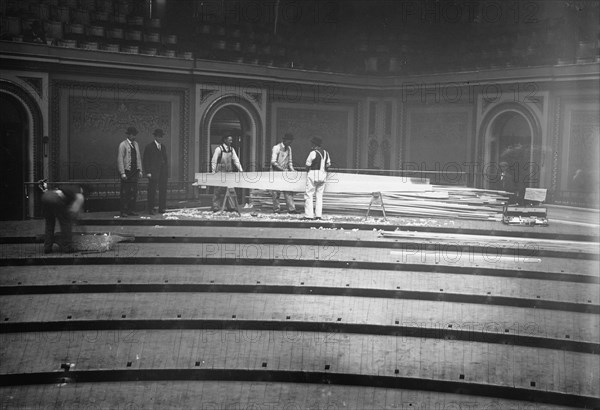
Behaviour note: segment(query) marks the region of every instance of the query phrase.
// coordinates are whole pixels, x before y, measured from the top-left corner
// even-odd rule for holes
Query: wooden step
[[[561,399],[571,399],[569,404],[594,403],[600,394],[598,372],[600,361],[598,355],[546,350],[542,356],[537,348],[435,340],[431,339],[381,336],[293,332],[246,332],[233,329],[208,331],[198,330],[165,331],[145,330],[115,334],[101,331],[69,333],[69,339],[43,343],[34,339],[14,344],[9,354],[3,354],[3,381],[18,380],[29,374],[32,381],[39,383],[77,381],[81,382],[129,380],[151,380],[157,375],[166,380],[183,380],[215,378],[226,372],[228,380],[244,380],[260,378],[260,373],[274,381],[293,381],[310,380],[313,376],[330,379],[336,384],[342,384],[352,374],[357,385],[415,388],[419,384],[423,390],[444,390],[451,386],[462,389],[468,394],[510,387],[515,399],[536,392],[544,403],[565,404]]]
[[[80,266],[13,266],[3,267],[0,277],[0,294],[14,295],[34,293],[170,292],[220,292],[306,294],[310,291],[316,295],[344,295],[362,297],[433,300],[550,309],[594,313],[598,313],[600,302],[599,285],[580,283],[556,282],[525,278],[482,277],[452,273],[370,270],[364,271],[356,269],[285,267],[264,266],[259,271],[247,266],[195,265],[175,265],[166,270],[163,266],[149,265],[112,265],[109,270],[103,266],[87,265],[83,276]]]
[[[597,350],[600,317],[596,314],[579,313],[540,309],[416,300],[345,297],[341,296],[225,293],[164,293],[153,293],[48,294],[44,295],[5,295],[0,300],[0,307],[5,332],[12,327],[38,329],[51,328],[55,323],[58,330],[77,325],[77,321],[86,322],[85,326],[92,326],[94,321],[123,321],[122,327],[127,328],[127,321],[187,320],[252,321],[254,327],[267,326],[281,326],[270,321],[283,321],[365,325],[365,332],[395,332],[394,327],[406,327],[425,332],[444,337],[446,333],[463,332],[462,338],[477,338],[479,333],[487,333],[499,336],[497,343],[503,343],[506,337],[515,339],[515,343],[529,343],[529,337],[543,343],[543,339],[549,339],[554,343],[584,342],[593,344],[585,348],[572,347],[576,349]],[[367,326],[391,327],[386,329],[371,329]],[[195,325],[191,322],[185,326]],[[171,327],[176,325],[164,323]]]
[[[175,380],[171,381],[146,381],[87,383],[75,383],[0,387],[0,400],[11,408],[45,408],[50,402],[55,408],[100,409],[193,408],[203,410],[299,410],[303,409],[326,410],[346,409],[351,410],[375,409],[380,410],[417,410],[468,409],[475,410],[508,409],[513,410],[524,409],[571,410],[577,408],[565,405],[535,404],[531,402],[479,396],[397,388],[380,388],[351,385],[319,384],[259,381],[216,381],[196,380],[190,381]]]

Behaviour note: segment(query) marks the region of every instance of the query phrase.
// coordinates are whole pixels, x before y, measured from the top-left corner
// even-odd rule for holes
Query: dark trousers
[[[135,212],[136,207],[138,183],[138,171],[126,171],[126,179],[121,181],[120,197],[121,203],[121,213]]]
[[[158,187],[158,205],[159,211],[164,211],[166,208],[166,202],[167,180],[166,173],[162,172],[156,177],[153,173],[148,183],[148,194],[147,198],[148,202],[148,210],[152,211],[156,204],[155,200],[156,196],[156,191]]]
[[[46,192],[42,195],[42,203],[45,220],[45,228],[44,251],[51,251],[52,247],[55,242],[55,235],[54,235],[56,219],[58,219],[60,225],[62,240],[61,247],[67,251],[72,249],[72,219],[65,204],[64,200],[54,189]]]

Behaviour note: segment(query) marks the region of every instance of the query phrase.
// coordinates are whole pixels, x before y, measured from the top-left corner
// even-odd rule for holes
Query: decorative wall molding
[[[211,95],[213,95],[217,93],[217,91],[218,90],[214,89],[206,90],[208,89],[204,89],[200,91],[200,101],[201,103],[208,100],[209,99]]]
[[[552,149],[553,151],[551,169],[551,191],[556,191],[558,186],[559,166],[559,153],[561,149],[560,146],[560,131],[562,106],[563,102],[561,96],[556,99],[554,114],[553,119],[553,134]]]
[[[362,132],[363,126],[363,116],[364,104],[362,101],[358,101],[355,105],[354,116],[354,141],[353,150],[354,154],[353,161],[353,168],[357,169],[360,168],[360,150],[361,152],[360,137]]]
[[[254,155],[257,155],[264,150],[259,146],[263,144],[264,128],[261,112],[257,108],[257,106],[250,101],[238,95],[227,95],[213,100],[210,106],[204,109],[200,124],[200,136],[201,140],[200,145],[206,151],[206,155],[200,157],[200,164],[197,164],[200,168],[203,164],[202,158],[210,158],[210,124],[211,120],[217,111],[229,105],[234,105],[242,108],[247,114],[254,128],[254,133],[252,142]],[[251,162],[261,163],[262,158],[256,158]],[[249,166],[246,164],[242,164],[245,170]]]
[[[379,150],[380,145],[377,137],[373,137],[369,139],[368,148],[368,155],[367,168],[372,169],[376,167],[377,166],[375,161]]]
[[[245,101],[253,105],[255,109],[260,115],[262,119],[266,110],[265,102],[266,92],[265,90],[252,87],[248,87],[248,88],[240,86],[236,87],[227,87],[212,83],[208,83],[206,84],[199,84],[200,104],[200,111],[202,112],[214,105],[217,100],[221,101],[224,98],[236,98],[240,101]]]
[[[404,130],[405,122],[405,106],[402,102],[399,109],[397,108],[396,110],[398,117],[396,128],[397,131],[396,144],[397,153],[395,162],[391,162],[396,169],[400,169],[403,165],[404,149],[404,138],[405,134]]]
[[[39,77],[18,76],[18,77],[32,87],[32,88],[37,94],[41,99],[43,96],[43,79]]]
[[[552,191],[563,190],[566,188],[561,186],[563,178],[563,174],[569,170],[563,168],[563,162],[564,158],[568,158],[568,152],[565,151],[565,144],[570,143],[570,135],[565,135],[565,128],[568,124],[571,132],[572,123],[565,123],[569,118],[569,114],[577,111],[575,107],[582,107],[581,110],[588,111],[588,109],[583,107],[593,105],[597,106],[600,104],[596,96],[590,95],[580,96],[582,95],[560,95],[555,98],[552,120],[553,129],[552,144],[552,164],[551,187]]]
[[[545,98],[544,96],[537,96],[535,97],[529,97],[527,101],[527,102],[532,103],[537,107],[540,112],[543,112],[544,110]]]
[[[247,92],[246,95],[252,100],[256,103],[257,106],[261,106],[262,104],[262,93],[255,93]]]
[[[390,138],[384,138],[381,144],[381,150],[383,159],[382,168],[385,169],[389,169],[391,168],[392,158],[392,146]]]

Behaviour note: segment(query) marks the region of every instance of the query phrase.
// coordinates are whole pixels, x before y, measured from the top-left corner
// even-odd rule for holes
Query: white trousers
[[[309,218],[322,217],[323,196],[325,185],[325,177],[323,171],[309,171],[307,177],[304,197],[305,201],[305,217]],[[316,195],[316,204],[313,212],[313,195]]]

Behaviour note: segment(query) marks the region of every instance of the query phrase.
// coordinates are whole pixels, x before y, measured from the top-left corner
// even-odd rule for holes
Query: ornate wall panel
[[[598,111],[576,109],[571,111],[570,120],[568,127],[568,146],[563,156],[563,164],[562,168],[563,176],[563,190],[575,190],[573,183],[573,178],[577,170],[585,173],[586,185],[585,190],[598,190],[598,176],[599,172],[598,155],[600,148],[599,140],[600,138],[600,121],[598,118]]]
[[[330,152],[333,166],[340,168],[351,168],[354,155],[349,149],[353,139],[351,135],[353,131],[354,116],[350,108],[340,110],[324,109],[314,109],[299,107],[295,108],[286,106],[274,108],[275,122],[275,135],[279,136],[291,131],[295,136],[294,149],[294,163],[302,165],[310,149],[310,138],[315,135],[322,136],[324,143],[324,148]]]
[[[370,169],[379,168],[380,162],[380,143],[381,125],[380,104],[376,101],[369,101],[368,106],[369,107],[368,114],[368,139],[367,162],[367,168]]]
[[[53,180],[106,179],[116,179],[116,155],[118,144],[124,137],[125,129],[129,126],[135,126],[139,131],[137,139],[141,149],[152,140],[152,132],[154,128],[162,128],[168,133],[164,143],[170,147],[171,165],[171,180],[186,179],[189,168],[189,141],[190,91],[186,88],[166,88],[137,86],[133,92],[123,93],[124,84],[95,83],[55,80],[52,84],[52,95],[50,171]]]
[[[404,163],[404,168],[443,172],[448,171],[448,180],[444,180],[444,173],[437,183],[449,183],[454,182],[456,177],[454,171],[466,171],[465,163],[469,161],[469,144],[472,124],[471,119],[470,109],[466,108],[460,109],[451,109],[443,107],[423,107],[419,108],[411,107],[408,112],[407,118]]]
[[[592,180],[597,181],[599,172],[598,158],[600,133],[600,121],[598,117],[598,99],[588,96],[561,96],[556,99],[553,117],[553,138],[552,149],[553,153],[551,191],[569,191],[574,189],[572,182],[576,170],[581,169],[586,173],[588,181]]]
[[[392,130],[394,121],[393,108],[393,102],[388,100],[374,100],[369,102],[368,124],[369,124],[366,168],[370,169],[383,169],[388,170],[396,165],[398,154],[396,151],[396,142],[392,136]]]
[[[171,130],[171,116],[172,108],[170,102],[160,101],[129,100],[117,101],[113,99],[96,99],[92,100],[82,97],[71,97],[69,101],[69,118],[68,148],[70,165],[67,169],[65,177],[71,180],[100,179],[117,179],[115,162],[116,148],[124,137],[124,130],[131,125],[136,126],[139,132],[138,139],[141,150],[150,141],[153,130],[159,128],[166,130]],[[164,143],[167,147],[171,146],[173,137],[169,131],[164,139]]]

